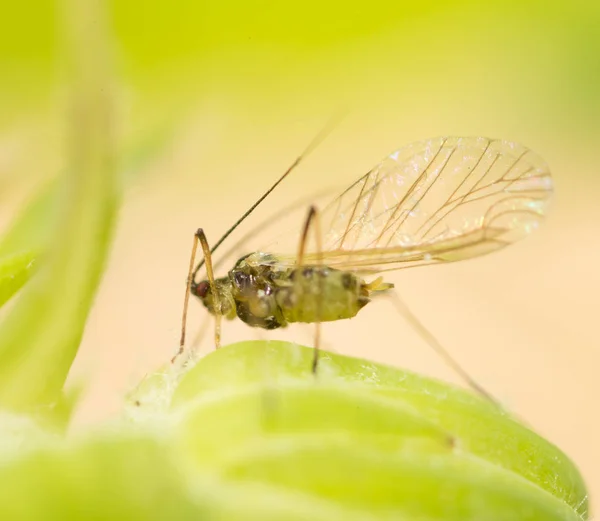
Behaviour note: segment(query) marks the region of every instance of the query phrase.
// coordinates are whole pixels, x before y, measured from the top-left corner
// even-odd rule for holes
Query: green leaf
[[[169,440],[144,435],[121,432],[110,436],[98,434],[91,439],[68,446],[50,446],[42,450],[32,450],[20,459],[2,463],[0,467],[0,519],[14,521],[36,521],[43,520],[79,521],[84,519],[120,521],[282,521],[329,521],[333,519],[345,519],[349,521],[362,521],[382,518],[376,515],[348,512],[333,504],[282,489],[275,495],[269,487],[258,484],[237,484],[214,477],[206,478],[189,472],[184,460],[178,459]]]
[[[200,474],[218,475],[233,484],[270,486],[275,497],[283,490],[356,514],[378,514],[372,519],[483,520],[579,520],[587,518],[587,492],[579,472],[565,454],[492,403],[465,390],[392,367],[330,353],[322,353],[317,378],[310,372],[313,349],[281,342],[246,342],[219,349],[199,361],[181,380],[173,395],[172,408],[180,418],[176,446]]]
[[[0,308],[28,281],[35,270],[36,260],[36,255],[32,252],[28,251],[0,258]]]
[[[7,231],[0,239],[0,306],[2,306],[28,282],[39,266],[39,252],[44,250],[55,233],[58,205],[56,183],[54,182],[41,189],[16,217]]]
[[[15,521],[59,520],[64,521],[88,519],[164,521],[169,519],[185,521],[207,519],[206,510],[191,499],[186,484],[162,443],[147,437],[122,435],[102,438],[102,436],[70,447],[44,449],[32,452],[21,459],[0,467],[0,519]]]
[[[312,349],[282,342],[246,342],[219,349],[204,358],[182,376],[170,365],[144,379],[130,398],[130,412],[148,409],[144,424],[123,423],[109,435],[99,433],[84,443],[57,446],[33,423],[22,422],[18,417],[10,425],[30,441],[25,454],[0,467],[0,518],[22,521],[44,518],[69,520],[90,517],[117,520],[201,519],[225,521],[333,520],[507,521],[580,521],[587,518],[587,492],[576,469],[564,454],[491,403],[461,389],[402,370],[364,360],[323,352],[318,377],[311,374]],[[49,448],[33,452],[31,441],[41,438]],[[16,442],[9,430],[0,434],[0,441]],[[553,471],[554,487],[545,481]]]

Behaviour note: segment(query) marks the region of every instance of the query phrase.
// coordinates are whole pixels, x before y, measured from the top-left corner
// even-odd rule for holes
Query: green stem
[[[105,262],[113,230],[117,206],[114,130],[115,118],[110,54],[103,1],[63,0],[64,28],[71,94],[68,122],[68,167],[64,185],[62,212],[44,265],[6,318],[0,330],[0,404],[8,408],[21,409],[54,402],[59,399],[67,375],[78,349],[85,323]]]

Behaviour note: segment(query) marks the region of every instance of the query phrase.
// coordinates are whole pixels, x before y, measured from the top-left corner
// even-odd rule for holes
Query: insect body
[[[215,284],[220,303],[220,314],[229,319],[237,317],[250,326],[268,329],[275,329],[294,322],[312,323],[332,321],[354,317],[369,301],[373,294],[391,289],[394,285],[381,282],[380,278],[369,284],[352,272],[343,271],[319,265],[306,265],[301,267],[278,269],[278,259],[274,255],[259,252],[242,257],[226,277],[216,279]],[[191,293],[200,298],[205,306],[212,314],[216,313],[214,301],[209,282],[205,280],[199,283],[192,282]]]
[[[252,253],[239,259],[226,277],[214,279],[211,254],[301,160],[301,155],[288,170],[210,250],[202,229],[195,234],[186,295],[180,352],[183,348],[188,295],[196,295],[216,318],[215,343],[220,341],[220,317],[239,318],[250,326],[274,329],[293,322],[311,322],[318,323],[354,317],[376,294],[389,292],[394,285],[382,281],[381,273],[413,266],[451,262],[478,256],[503,248],[534,231],[543,219],[552,189],[551,177],[545,162],[530,150],[516,143],[485,138],[441,137],[411,144],[391,154],[375,167],[344,189],[319,211],[313,205],[300,235],[289,247],[279,243],[267,253]],[[194,258],[198,243],[203,247],[204,259],[194,270]],[[196,274],[206,262],[207,280],[196,282]],[[316,240],[307,241],[312,229]],[[413,318],[413,325],[425,331]],[[327,232],[321,235],[321,225],[326,227]]]

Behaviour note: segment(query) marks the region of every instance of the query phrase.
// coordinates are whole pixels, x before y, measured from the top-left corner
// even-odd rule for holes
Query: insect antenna
[[[433,335],[419,320],[411,311],[404,301],[401,299],[397,293],[392,291],[387,295],[393,302],[397,310],[407,321],[421,337],[444,361],[457,375],[461,377],[468,386],[499,408],[503,408],[502,404],[488,391],[472,378],[469,374],[450,354]]]
[[[343,113],[337,113],[330,120],[314,138],[305,149],[294,161],[283,174],[275,182],[219,239],[214,245],[210,251],[212,255],[216,250],[235,229],[257,208],[290,173],[326,138],[339,123],[345,114]],[[197,273],[205,265],[206,255],[203,260],[197,265],[192,274],[192,279],[195,280]]]
[[[274,224],[278,223],[281,218],[298,209],[309,207],[313,201],[320,198],[325,195],[331,195],[332,189],[326,189],[312,194],[308,197],[304,197],[272,214],[254,226],[249,230],[230,247],[218,260],[213,263],[213,269],[216,270],[224,263],[227,258],[233,255],[237,252],[239,257],[246,244],[259,230],[263,231]]]

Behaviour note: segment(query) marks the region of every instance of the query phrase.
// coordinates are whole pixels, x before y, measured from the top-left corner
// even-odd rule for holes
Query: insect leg
[[[209,317],[203,321],[201,326],[198,329],[192,341],[188,347],[188,354],[187,359],[189,360],[193,358],[208,330],[209,322]]]
[[[185,344],[186,327],[187,313],[192,284],[194,278],[193,273],[198,244],[200,243],[203,251],[209,285],[213,296],[215,315],[215,346],[220,348],[221,312],[221,305],[219,295],[216,288],[215,280],[213,271],[211,254],[205,234],[202,228],[199,228],[194,235],[193,244],[188,272],[182,317],[182,323],[179,350],[171,360],[172,364],[177,357],[183,353]]]
[[[300,268],[303,264],[308,236],[311,226],[315,229],[316,251],[316,260],[317,264],[322,264],[322,257],[321,234],[318,212],[315,206],[310,206],[301,236],[297,258],[297,264]],[[315,331],[314,354],[312,368],[312,373],[317,374],[321,332],[321,322],[319,319],[322,313],[322,298],[317,298],[316,304],[317,306],[316,315],[318,320],[314,323],[316,327]],[[322,277],[318,277],[319,291],[319,295],[323,295],[324,282]],[[296,284],[299,284],[300,278],[298,277]]]
[[[488,391],[473,378],[468,373],[450,354],[433,335],[410,310],[410,309],[394,290],[386,295],[392,300],[397,310],[426,343],[433,349],[456,374],[462,378],[465,383],[479,394],[500,408],[503,408],[501,403]]]

